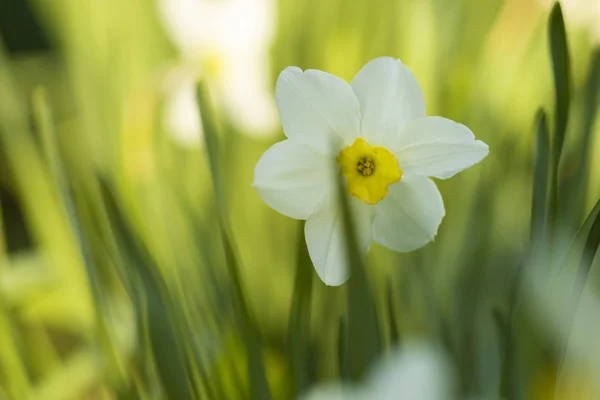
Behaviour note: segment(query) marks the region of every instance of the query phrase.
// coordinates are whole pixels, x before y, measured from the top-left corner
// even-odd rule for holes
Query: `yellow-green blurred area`
[[[263,364],[273,399],[291,399],[317,382],[336,380],[344,375],[342,355],[360,353],[360,348],[343,348],[349,286],[327,287],[319,279],[305,253],[302,224],[268,209],[251,186],[255,164],[266,148],[283,138],[273,92],[278,73],[288,66],[323,70],[349,81],[367,61],[382,55],[400,58],[414,73],[422,87],[429,115],[440,115],[465,124],[491,148],[485,161],[447,181],[437,181],[447,212],[435,241],[415,253],[397,254],[374,244],[368,255],[365,270],[378,314],[382,350],[416,337],[442,342],[456,365],[459,393],[520,399],[552,399],[559,335],[527,315],[514,335],[524,338],[518,350],[506,350],[501,332],[508,323],[516,271],[528,261],[531,220],[536,111],[542,106],[552,117],[555,100],[548,36],[550,0],[0,0],[0,201],[2,212],[0,246],[0,399],[258,399]],[[600,126],[595,123],[597,81],[592,80],[595,48],[600,41],[600,7],[597,0],[563,1],[571,65],[571,109],[560,169],[561,187],[557,216],[564,238],[553,244],[559,257],[600,195]],[[200,123],[194,85],[200,78],[208,84],[214,104],[218,145],[210,147]],[[210,150],[220,174],[211,175]],[[599,282],[594,267],[589,281]],[[558,273],[548,266],[547,276]]]

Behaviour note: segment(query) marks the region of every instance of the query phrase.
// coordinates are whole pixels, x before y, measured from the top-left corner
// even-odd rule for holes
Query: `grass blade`
[[[561,338],[561,342],[559,350],[557,368],[557,377],[560,372],[567,349],[572,325],[574,320],[578,304],[592,265],[593,260],[600,246],[600,199],[596,204],[586,219],[572,245],[572,248],[582,242],[585,236],[585,243],[579,257],[579,265],[569,304],[565,316],[565,322]],[[573,257],[576,248],[569,251],[569,257],[566,262]]]
[[[183,350],[184,345],[181,341],[181,332],[178,332],[173,316],[176,312],[175,307],[164,283],[157,275],[158,271],[157,266],[151,264],[151,258],[140,245],[136,239],[134,234],[128,226],[110,190],[105,188],[105,201],[108,213],[113,224],[115,236],[122,245],[123,251],[123,259],[131,266],[127,270],[130,274],[129,278],[134,289],[132,296],[138,318],[139,328],[146,327],[148,331],[149,344],[160,379],[168,398],[187,400],[195,399],[191,389],[191,374],[188,361]],[[140,332],[140,338],[145,338],[145,332]],[[140,340],[141,345],[146,342]]]
[[[296,394],[301,394],[309,388],[311,383],[310,350],[310,330],[311,308],[312,282],[313,275],[311,262],[305,242],[303,223],[299,223],[298,236],[298,251],[297,266],[294,291],[292,302],[288,332],[288,346],[290,353],[290,357],[294,379],[296,386]]]
[[[553,70],[555,93],[555,120],[554,133],[552,143],[552,158],[550,200],[550,210],[552,218],[551,231],[554,239],[554,232],[556,228],[556,220],[558,212],[558,192],[559,186],[558,167],[562,152],[567,126],[569,114],[570,94],[570,65],[567,39],[562,9],[559,2],[556,2],[550,15],[549,22],[549,36],[550,48]]]
[[[550,15],[549,26],[549,33],[550,47],[553,69],[556,101],[555,106],[555,116],[556,122],[554,138],[556,149],[555,157],[560,157],[564,140],[569,115],[570,93],[570,63],[567,38],[563,14],[560,2],[556,2]]]
[[[199,82],[196,91],[206,142],[212,177],[213,187],[218,207],[226,265],[232,281],[239,308],[243,338],[245,343],[251,395],[252,399],[269,400],[271,396],[268,384],[262,355],[260,335],[247,305],[241,283],[238,261],[233,247],[229,225],[226,200],[221,182],[221,168],[218,161],[220,152],[217,126],[208,89],[205,83]]]
[[[600,99],[600,47],[594,52],[584,87],[581,121],[581,126],[577,136],[574,150],[570,152],[564,163],[561,182],[562,187],[561,192],[565,197],[561,210],[562,214],[561,227],[567,228],[567,232],[571,233],[572,229],[576,229],[584,215],[585,199],[587,194],[590,171],[590,153],[592,149],[592,135],[594,123]]]
[[[376,304],[364,269],[363,256],[358,250],[355,235],[354,223],[350,212],[350,208],[342,182],[339,181],[338,189],[345,233],[346,249],[350,266],[351,276],[347,283],[348,331],[349,365],[350,380],[358,380],[371,365],[380,354],[382,346]]]
[[[348,334],[348,324],[346,319],[344,316],[340,316],[338,335],[338,364],[340,379],[342,381],[348,381],[350,378],[350,373],[349,369],[350,361],[349,349]]]
[[[394,297],[391,281],[389,277],[386,286],[386,305],[388,317],[389,331],[389,346],[392,348],[398,345],[400,341],[400,334],[398,326],[397,316]]]
[[[533,177],[533,187],[530,232],[532,245],[536,246],[543,243],[546,233],[546,229],[548,222],[548,188],[550,153],[550,144],[546,112],[539,110],[536,117],[535,130],[536,140],[534,172]]]

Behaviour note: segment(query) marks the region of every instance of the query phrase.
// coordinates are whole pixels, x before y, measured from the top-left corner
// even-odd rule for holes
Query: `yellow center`
[[[357,138],[353,144],[344,148],[339,154],[336,159],[341,168],[342,175],[346,178],[347,186],[349,193],[368,204],[375,204],[383,199],[388,194],[388,186],[393,183],[397,182],[401,179],[403,172],[399,167],[399,163],[397,159],[390,151],[383,147],[373,146],[369,145],[363,138]]]

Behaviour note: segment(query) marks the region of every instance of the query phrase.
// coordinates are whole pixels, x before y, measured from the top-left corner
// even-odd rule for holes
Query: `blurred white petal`
[[[277,112],[269,76],[270,66],[267,50],[251,52],[246,51],[232,54],[231,59],[232,63],[225,67],[222,85],[223,94],[229,115],[240,130],[255,137],[273,136],[277,131]]]
[[[370,399],[390,400],[397,399],[442,400],[451,399],[454,389],[452,370],[448,361],[440,349],[421,343],[407,343],[399,350],[397,350],[378,363],[371,373],[368,382],[371,392]]]
[[[166,92],[163,119],[164,128],[176,141],[185,146],[198,146],[202,143],[203,133],[198,105],[196,97],[196,89],[197,75],[191,71],[181,70],[176,70],[167,78],[165,92]]]
[[[275,28],[274,0],[158,0],[160,15],[167,30],[173,40],[187,58],[195,58],[204,51],[218,49],[226,53],[238,52],[245,50],[251,52],[268,47],[273,37]]]
[[[255,136],[266,136],[276,134],[277,116],[271,85],[269,48],[274,34],[275,20],[273,0],[158,0],[159,12],[168,33],[179,48],[184,61],[198,66],[202,77],[209,82],[214,89],[213,98],[222,114],[228,116],[240,131]]]
[[[407,342],[399,349],[394,350],[388,355],[384,355],[374,366],[365,382],[361,384],[342,383],[338,384],[333,383],[318,385],[299,399],[303,400],[394,400],[398,399],[417,400],[449,400],[454,398],[455,390],[455,378],[451,364],[441,349],[435,346],[419,342]]]
[[[299,398],[302,400],[364,400],[369,399],[368,395],[370,394],[366,389],[359,386],[348,383],[342,384],[335,384],[323,384],[312,389],[307,393]]]

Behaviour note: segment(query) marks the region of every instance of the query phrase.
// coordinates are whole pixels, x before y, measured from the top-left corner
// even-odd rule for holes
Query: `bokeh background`
[[[488,398],[552,399],[560,333],[534,318],[553,306],[549,298],[526,310],[514,335],[521,339],[518,352],[506,347],[505,327],[511,323],[516,277],[530,254],[533,178],[536,153],[535,116],[540,107],[552,115],[555,100],[548,32],[551,0],[28,0],[0,0],[0,399],[228,399],[269,398],[259,383],[266,376],[271,398],[290,399],[317,383],[345,377],[343,354],[361,353],[353,341],[346,347],[350,295],[372,305],[380,318],[363,321],[381,352],[417,337],[442,343],[457,370],[458,392]],[[465,124],[490,147],[490,155],[480,164],[447,181],[438,181],[447,212],[435,242],[412,254],[396,254],[374,244],[365,264],[367,291],[355,292],[356,286],[326,287],[317,277],[307,257],[300,222],[283,217],[263,204],[251,187],[254,166],[264,150],[283,137],[273,96],[277,74],[287,66],[325,70],[349,81],[368,60],[384,55],[399,58],[412,69],[423,89],[429,115],[440,115]],[[559,275],[557,262],[600,195],[600,144],[595,120],[600,62],[600,3],[596,0],[563,0],[571,69],[571,110],[559,173],[561,186],[557,218],[560,228],[542,276]],[[195,83],[201,78],[209,87],[215,112],[197,103]],[[593,292],[600,283],[593,265],[586,289]],[[217,122],[218,132],[206,132],[200,120]],[[211,174],[211,161],[219,165],[218,174]]]

